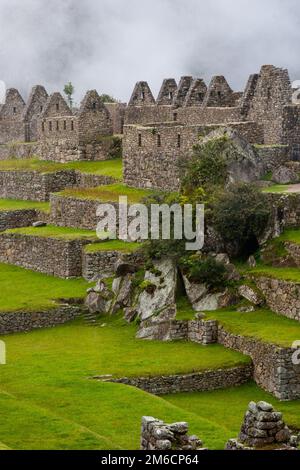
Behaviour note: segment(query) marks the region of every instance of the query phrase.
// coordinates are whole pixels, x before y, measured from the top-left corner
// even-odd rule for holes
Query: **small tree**
[[[70,108],[74,107],[73,106],[73,95],[75,91],[75,89],[72,83],[70,82],[64,86],[64,92],[67,98],[67,100],[69,104]]]

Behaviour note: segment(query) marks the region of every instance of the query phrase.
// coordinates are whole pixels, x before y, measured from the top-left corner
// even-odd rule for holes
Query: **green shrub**
[[[213,205],[212,212],[212,218],[214,227],[219,233],[226,245],[230,245],[229,251],[236,256],[248,256],[254,253],[259,248],[258,243],[259,238],[264,232],[269,221],[271,210],[268,200],[256,187],[246,184],[239,184],[230,187],[219,196]]]
[[[197,255],[192,255],[194,256],[185,257],[180,260],[180,264],[184,272],[187,276],[189,280],[193,282],[206,284],[209,288],[213,289],[217,289],[226,287],[227,283],[227,274],[226,269],[223,263],[217,262],[214,258],[210,257],[201,258],[201,257]]]

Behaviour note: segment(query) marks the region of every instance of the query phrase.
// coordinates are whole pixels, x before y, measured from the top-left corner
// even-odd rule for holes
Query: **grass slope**
[[[33,209],[37,209],[42,211],[49,212],[49,203],[47,202],[23,201],[25,200],[4,199],[0,199],[0,212],[3,211],[12,211],[16,210]]]
[[[5,233],[10,233],[21,234],[29,236],[45,237],[63,239],[68,240],[85,239],[98,240],[96,233],[92,230],[80,229],[65,227],[60,227],[52,225],[48,225],[43,227],[26,227],[6,230]]]
[[[4,264],[0,264],[0,312],[27,311],[35,311],[50,308],[55,306],[58,299],[65,298],[84,298],[89,284],[82,279],[78,279],[66,280],[38,273],[21,268]]]
[[[75,188],[67,189],[57,194],[66,197],[71,197],[75,198],[82,199],[98,200],[102,202],[119,202],[119,196],[127,196],[128,200],[128,203],[139,203],[144,197],[149,196],[153,194],[153,190],[141,189],[129,187],[123,184],[113,184],[111,185],[106,185],[95,188]]]
[[[97,374],[111,374],[124,376],[165,374],[187,372],[209,368],[227,367],[247,362],[247,358],[218,345],[202,347],[194,343],[181,342],[171,343],[142,341],[135,339],[136,327],[118,318],[105,318],[103,327],[89,327],[79,320],[70,324],[51,329],[4,337],[7,348],[7,366],[0,366],[0,401],[1,413],[0,430],[1,440],[7,447],[18,449],[137,449],[139,445],[140,423],[142,415],[152,415],[170,422],[187,419],[192,433],[198,433],[210,448],[222,448],[225,440],[223,423],[216,421],[214,417],[203,418],[174,406],[161,398],[124,385],[97,382],[87,377]]]
[[[76,170],[84,173],[107,176],[110,176],[119,180],[122,180],[122,159],[115,159],[97,162],[89,161],[84,161],[65,163],[61,163],[36,159],[16,160],[6,160],[0,161],[0,171],[37,171],[43,173],[51,173],[64,170]]]
[[[249,337],[254,337],[264,341],[264,342],[271,343],[286,347],[291,347],[294,341],[299,340],[300,336],[300,323],[264,309],[249,313],[242,313],[231,310],[222,310],[214,312],[206,312],[206,319],[216,319],[225,327],[227,331],[237,334]]]
[[[300,282],[300,272],[299,268],[291,268],[279,267],[267,266],[262,264],[258,264],[257,267],[252,269],[248,271],[251,275],[258,276],[263,276],[287,281],[296,282]]]
[[[129,253],[133,252],[139,249],[142,245],[141,243],[131,242],[127,242],[120,240],[108,240],[110,241],[105,241],[103,242],[90,244],[85,246],[84,249],[87,252],[91,253],[107,251],[116,251],[120,252]]]
[[[188,393],[164,396],[163,398],[174,405],[196,414],[203,419],[214,419],[223,425],[225,440],[237,437],[248,405],[250,401],[257,401],[263,400],[273,404],[276,410],[283,412],[283,417],[286,423],[293,429],[300,430],[300,400],[291,402],[281,402],[276,399],[270,394],[261,390],[254,382],[251,382],[235,388],[199,393]]]

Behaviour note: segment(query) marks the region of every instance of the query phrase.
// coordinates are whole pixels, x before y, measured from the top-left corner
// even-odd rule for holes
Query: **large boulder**
[[[139,296],[136,309],[139,317],[142,321],[144,321],[154,316],[157,316],[164,312],[167,308],[175,303],[177,280],[177,268],[175,262],[170,259],[162,259],[164,260],[154,261],[152,271],[148,270],[145,274],[143,290]]]
[[[199,283],[191,282],[186,275],[183,274],[183,280],[186,293],[189,300],[195,312],[209,311],[213,311],[227,306],[232,305],[235,299],[229,291],[230,290],[226,289],[220,292],[210,292],[209,287],[203,283]]]
[[[273,173],[272,177],[272,181],[273,181],[278,184],[291,184],[298,183],[299,181],[299,177],[297,173],[292,169],[286,166],[279,166]]]
[[[227,183],[240,183],[238,182],[250,183],[259,180],[263,175],[264,169],[260,159],[257,153],[251,145],[233,129],[226,127],[222,127],[213,131],[203,138],[201,144],[204,145],[210,140],[221,139],[225,136],[228,142],[222,155],[227,165]]]

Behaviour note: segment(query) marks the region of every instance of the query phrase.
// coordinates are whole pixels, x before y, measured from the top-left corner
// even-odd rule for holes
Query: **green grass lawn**
[[[267,266],[262,264],[258,264],[256,268],[249,270],[248,273],[257,276],[262,276],[288,281],[296,282],[300,282],[300,272],[299,268],[293,268],[279,267]]]
[[[206,312],[206,319],[216,319],[225,327],[226,331],[249,337],[254,337],[268,343],[271,343],[286,347],[291,347],[293,342],[300,339],[300,324],[298,321],[289,319],[285,317],[274,313],[268,310],[261,309],[257,311],[249,313],[242,313],[232,310],[222,310],[214,312]]]
[[[38,273],[13,266],[4,264],[0,264],[0,312],[29,311],[36,311],[54,307],[59,299],[66,298],[84,298],[86,294],[86,290],[90,285],[82,279],[78,279],[66,280]]]
[[[18,210],[33,209],[37,209],[45,212],[49,212],[50,208],[49,207],[49,202],[23,201],[25,200],[4,199],[0,199],[0,212],[3,211],[13,211]]]
[[[236,438],[239,433],[244,416],[250,401],[257,402],[263,400],[273,405],[275,409],[283,413],[283,418],[288,425],[294,430],[300,431],[300,400],[291,402],[281,402],[276,399],[270,394],[261,390],[254,382],[250,382],[239,387],[220,390],[210,392],[194,393],[186,393],[162,396],[168,402],[189,412],[196,414],[200,417],[209,420],[215,419],[222,425],[226,442],[229,438]]]
[[[107,374],[126,376],[184,373],[211,368],[228,367],[247,362],[248,358],[218,345],[205,347],[194,343],[182,342],[149,342],[135,339],[136,326],[127,324],[120,318],[103,318],[103,327],[91,327],[78,320],[72,323],[52,329],[40,330],[25,334],[17,334],[4,337],[7,349],[7,366],[0,366],[0,407],[1,411],[0,434],[3,445],[15,449],[135,449],[139,448],[140,424],[142,415],[151,415],[170,422],[185,420],[189,422],[191,433],[198,433],[210,448],[223,448],[226,438],[223,424],[216,415],[205,418],[177,407],[163,399],[124,385],[98,382],[89,378],[94,375]]]
[[[128,202],[133,204],[141,202],[142,199],[153,194],[153,190],[141,189],[129,187],[123,184],[113,184],[111,185],[106,185],[95,188],[75,188],[67,189],[61,192],[57,193],[58,194],[65,197],[72,197],[80,199],[85,199],[98,200],[102,202],[118,202],[120,196],[127,196]]]
[[[104,251],[115,251],[127,253],[131,253],[141,248],[142,244],[142,243],[131,242],[127,242],[120,240],[111,240],[107,241],[90,244],[85,246],[84,249],[86,252],[92,253]]]
[[[9,229],[4,232],[5,234],[10,233],[20,234],[30,236],[45,237],[61,239],[68,240],[87,239],[92,240],[98,240],[96,233],[92,230],[71,228],[69,227],[60,227],[52,225],[48,225],[43,227],[26,227],[13,229]]]
[[[187,297],[182,295],[178,298],[176,303],[177,307],[177,311],[176,318],[178,320],[191,320],[195,319],[195,316],[197,312],[192,308],[192,306]]]
[[[276,238],[276,240],[284,242],[292,242],[298,244],[300,244],[300,230],[298,229],[291,229],[289,230],[285,230],[283,234],[280,237]]]
[[[118,180],[122,180],[122,159],[115,159],[103,161],[82,161],[66,163],[62,163],[35,159],[18,160],[12,159],[14,160],[6,160],[0,161],[0,171],[37,171],[43,173],[51,173],[64,170],[69,170],[73,169],[84,173],[107,176],[110,176]]]
[[[263,189],[262,191],[265,193],[285,193],[290,192],[288,193],[293,194],[293,192],[291,191],[293,187],[293,185],[285,185],[275,184],[273,185]],[[297,185],[298,189],[298,190],[294,192],[297,193],[299,192],[299,185]]]

